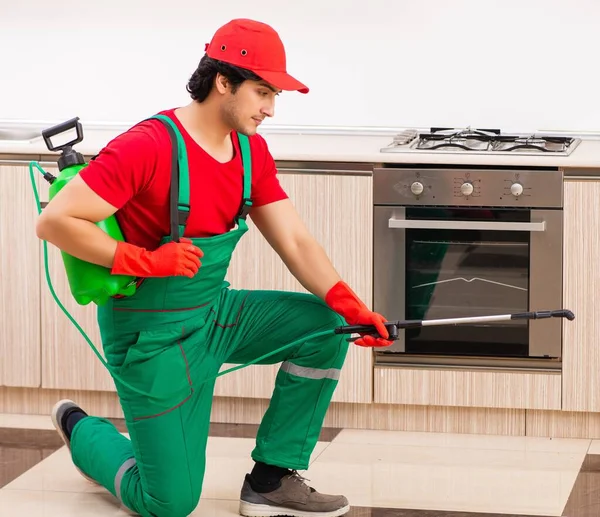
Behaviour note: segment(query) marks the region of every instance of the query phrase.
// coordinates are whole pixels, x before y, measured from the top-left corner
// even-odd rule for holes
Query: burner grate
[[[420,133],[415,129],[406,129],[395,136],[392,142],[385,147],[380,149],[381,152],[411,152],[418,151],[423,152],[489,154],[517,154],[528,155],[539,154],[569,156],[581,142],[581,138],[535,134],[504,134],[498,129],[431,127],[429,131]]]
[[[420,133],[413,148],[423,150],[436,150],[445,148],[472,151],[506,152],[523,151],[551,153],[565,153],[573,142],[574,138],[538,135],[520,135],[502,134],[499,129],[473,129],[469,128],[463,129],[432,127],[429,133]]]

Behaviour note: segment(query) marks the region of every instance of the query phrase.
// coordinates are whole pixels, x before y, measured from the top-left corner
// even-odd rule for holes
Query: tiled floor
[[[310,467],[303,475],[310,479],[310,484],[322,491],[347,494],[353,507],[347,517],[444,517],[543,516],[600,517],[600,443],[592,440],[557,439],[357,430],[325,429],[313,454]],[[63,447],[48,418],[0,416],[0,516],[61,517],[123,516],[132,514],[119,506],[115,499],[104,489],[91,484],[81,477],[72,465],[67,448]],[[202,499],[193,516],[221,517],[237,515],[239,491],[244,474],[252,467],[251,453],[257,426],[213,424],[208,445],[206,475]]]

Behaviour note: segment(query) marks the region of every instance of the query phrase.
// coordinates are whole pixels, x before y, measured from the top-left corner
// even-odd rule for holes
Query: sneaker
[[[71,433],[67,426],[67,420],[70,415],[75,412],[80,412],[85,416],[89,416],[86,412],[74,403],[73,401],[64,399],[56,403],[52,410],[51,418],[54,426],[69,450],[71,452]],[[85,474],[76,465],[75,467],[79,473],[86,479],[92,483],[97,484],[97,482]]]
[[[251,477],[247,473],[241,492],[239,510],[240,515],[247,517],[274,517],[278,516],[297,517],[336,517],[344,515],[349,512],[350,506],[346,497],[339,495],[333,495],[321,494],[305,483],[306,479],[299,475],[295,470],[292,473],[283,477],[278,488],[270,492],[264,493],[258,493],[252,487]]]

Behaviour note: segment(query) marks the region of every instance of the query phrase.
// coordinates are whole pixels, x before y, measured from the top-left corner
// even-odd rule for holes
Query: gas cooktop
[[[412,152],[416,151],[447,153],[491,154],[518,154],[522,155],[547,154],[568,156],[580,143],[581,139],[572,137],[536,134],[504,134],[498,129],[462,129],[434,127],[428,132],[419,132],[415,130],[407,130],[395,135],[391,143],[379,151],[384,152]]]

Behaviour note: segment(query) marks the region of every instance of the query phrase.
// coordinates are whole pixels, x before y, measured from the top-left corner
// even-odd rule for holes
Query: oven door
[[[374,309],[390,320],[407,319],[431,319],[495,315],[538,310],[562,309],[562,210],[499,209],[444,207],[406,207],[374,206]],[[521,320],[447,326],[434,326],[402,330],[398,341],[388,348],[376,350],[378,354],[428,357],[531,358],[561,358],[562,328],[561,318],[537,321]]]

